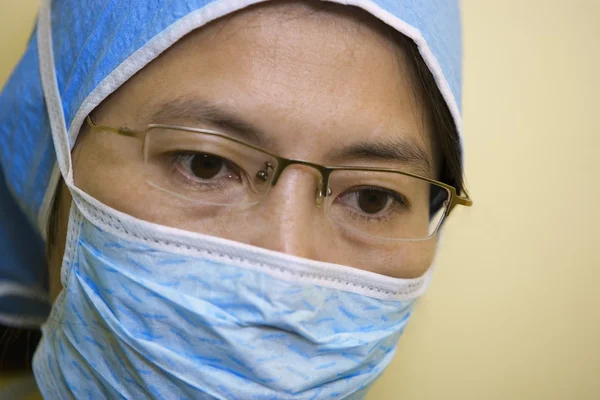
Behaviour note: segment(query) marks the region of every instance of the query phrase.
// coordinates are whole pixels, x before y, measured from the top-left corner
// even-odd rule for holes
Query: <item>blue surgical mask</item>
[[[74,196],[61,279],[64,287],[43,329],[43,338],[33,360],[35,377],[45,398],[142,399],[324,399],[363,398],[369,387],[390,362],[413,307],[414,299],[422,293],[429,280],[430,272],[420,279],[397,279],[347,267],[299,258],[222,239],[178,230],[141,221],[104,206],[76,188],[71,188]]]

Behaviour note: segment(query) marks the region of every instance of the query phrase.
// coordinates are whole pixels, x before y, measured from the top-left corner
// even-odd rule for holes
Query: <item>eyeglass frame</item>
[[[117,128],[101,124],[95,124],[89,114],[85,120],[92,131],[109,131],[124,136],[137,138],[142,133],[144,137],[140,139],[145,143],[145,135],[150,130],[155,128],[164,129],[170,129],[188,132],[206,134],[211,136],[225,139],[250,148],[273,157],[277,162],[276,168],[268,163],[265,168],[271,167],[273,171],[273,175],[270,186],[274,186],[285,169],[291,165],[300,165],[309,167],[317,170],[320,174],[319,188],[316,201],[318,206],[322,203],[323,199],[331,194],[326,191],[329,187],[329,177],[333,172],[338,171],[379,172],[395,173],[421,180],[445,189],[450,193],[450,197],[445,214],[440,221],[437,227],[429,237],[433,236],[437,231],[444,220],[457,205],[468,207],[472,207],[473,201],[466,195],[462,196],[458,194],[455,187],[433,179],[396,169],[388,168],[345,166],[327,166],[303,160],[286,158],[276,155],[265,149],[226,135],[220,132],[208,129],[196,128],[167,124],[149,124],[144,131],[135,131],[125,126]]]

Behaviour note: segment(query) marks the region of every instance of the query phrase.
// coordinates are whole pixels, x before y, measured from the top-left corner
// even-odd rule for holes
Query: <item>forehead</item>
[[[129,115],[141,115],[138,119],[148,121],[162,105],[181,99],[198,99],[221,105],[266,133],[276,146],[269,150],[285,152],[287,156],[322,161],[329,149],[343,143],[402,136],[417,143],[431,154],[428,125],[410,64],[403,48],[394,41],[385,26],[364,12],[350,7],[317,3],[277,3],[267,2],[220,19],[190,34],[141,71],[122,90],[128,92]]]

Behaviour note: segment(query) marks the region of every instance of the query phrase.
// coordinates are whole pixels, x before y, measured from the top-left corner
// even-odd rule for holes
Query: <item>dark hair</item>
[[[4,371],[11,372],[30,368],[33,354],[41,337],[40,329],[26,329],[0,326],[0,376]]]
[[[462,155],[457,127],[445,99],[439,89],[435,78],[423,59],[414,41],[390,27],[394,31],[390,33],[396,42],[406,51],[408,60],[414,70],[416,90],[421,92],[421,97],[425,104],[425,109],[432,124],[432,133],[438,168],[438,180],[456,188],[457,194],[461,194],[466,191],[464,181],[462,162]]]

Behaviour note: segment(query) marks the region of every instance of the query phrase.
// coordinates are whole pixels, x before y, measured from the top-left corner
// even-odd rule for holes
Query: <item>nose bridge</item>
[[[263,228],[253,240],[254,245],[310,259],[320,259],[319,253],[318,238],[319,225],[323,223],[323,210],[315,205],[315,194],[317,187],[314,180],[315,176],[314,169],[309,163],[296,162],[288,164],[281,168],[271,190],[260,205],[262,224]],[[286,168],[295,164],[298,168]],[[324,178],[319,173],[319,182]]]
[[[318,183],[316,197],[317,204],[320,205],[322,198],[327,195],[327,191],[329,176],[331,172],[328,168],[321,165],[306,161],[301,160],[285,159],[281,158],[278,167],[274,174],[272,185],[275,186],[278,182],[281,176],[286,169],[291,166],[299,165],[318,172]]]

